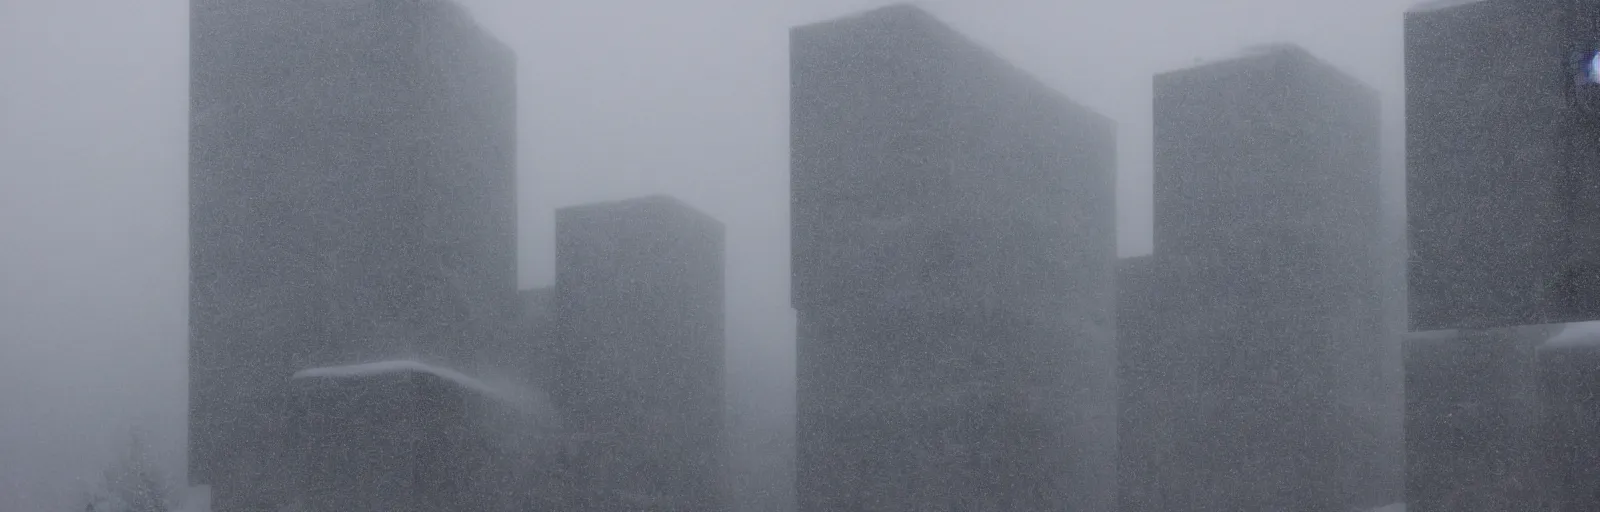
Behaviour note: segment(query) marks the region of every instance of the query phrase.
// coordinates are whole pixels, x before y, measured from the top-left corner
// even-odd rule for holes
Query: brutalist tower
[[[1600,103],[1596,97],[1600,43],[1600,1],[1486,0],[1428,4],[1405,15],[1405,34],[1410,314],[1411,331],[1465,328],[1479,329],[1600,319],[1600,205],[1593,193],[1600,184]]]
[[[350,0],[308,1],[196,0],[191,5],[190,246],[190,475],[194,484],[211,484],[218,511],[255,510],[275,507],[266,476],[257,473],[278,446],[282,386],[297,369],[409,356],[456,366],[467,365],[484,343],[505,330],[515,303],[515,85],[514,54],[477,25],[463,9],[447,0]]]
[[[1204,449],[1197,442],[1179,437],[1185,429],[1192,428],[1189,417],[1193,416],[1203,390],[1199,387],[1170,384],[1196,382],[1200,365],[1185,350],[1188,340],[1162,333],[1162,329],[1172,330],[1180,312],[1163,304],[1177,301],[1169,280],[1184,274],[1174,261],[1159,260],[1151,255],[1119,259],[1116,280],[1116,319],[1117,325],[1119,481],[1118,490],[1119,510],[1126,512],[1166,512],[1172,509],[1165,496],[1188,490],[1194,466],[1171,463],[1180,454],[1193,458]],[[1182,318],[1194,330],[1209,328],[1215,322],[1204,318]]]
[[[1551,355],[1539,350],[1543,343],[1561,331],[1561,325],[1537,325],[1478,330],[1445,330],[1410,333],[1405,339],[1405,499],[1407,510],[1426,512],[1484,512],[1514,510],[1552,510],[1542,488],[1544,467],[1559,459],[1540,452],[1540,367]]]
[[[1375,91],[1296,46],[1270,44],[1218,62],[1157,75],[1154,80],[1154,254],[1125,267],[1123,282],[1130,287],[1120,309],[1123,401],[1123,463],[1137,469],[1122,478],[1122,511],[1348,510],[1398,501],[1400,419],[1397,374],[1383,371],[1385,361],[1399,357],[1397,340],[1386,339],[1380,289],[1379,101]]]
[[[717,512],[728,510],[728,439],[725,426],[725,335],[724,226],[718,221],[671,197],[651,197],[562,208],[556,212],[555,344],[552,354],[556,374],[550,393],[575,439],[576,455],[568,471],[577,484],[577,501],[562,509],[578,511],[648,510]]]
[[[792,305],[797,310],[797,501],[801,512],[841,511],[1107,510],[1114,505],[1115,459],[1113,302],[1115,125],[1023,72],[916,7],[897,5],[791,30]]]

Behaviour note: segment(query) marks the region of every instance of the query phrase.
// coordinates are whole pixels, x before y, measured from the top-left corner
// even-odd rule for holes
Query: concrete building
[[[545,414],[526,393],[493,386],[451,370],[407,361],[391,361],[347,366],[311,369],[297,373],[290,387],[286,460],[296,482],[288,504],[307,512],[426,512],[444,510],[467,512],[511,512],[524,510],[557,488],[549,475],[539,473],[554,459]]]
[[[1600,205],[1589,191],[1600,185],[1600,175],[1592,171],[1600,162],[1600,114],[1594,55],[1600,48],[1600,2],[1486,1],[1433,3],[1407,13],[1405,20],[1408,230],[1411,255],[1409,273],[1411,331],[1498,327],[1600,319],[1600,215]]]
[[[791,162],[792,304],[797,313],[797,499],[800,512],[855,511],[1108,510],[1114,506],[1116,452],[1112,283],[1114,252],[1114,126],[914,6],[898,5],[791,29]]]
[[[1122,402],[1123,463],[1137,469],[1124,472],[1120,493],[1123,511],[1351,510],[1398,502],[1400,475],[1399,372],[1385,370],[1400,356],[1385,321],[1381,263],[1388,253],[1379,233],[1379,110],[1376,92],[1294,45],[1272,45],[1252,49],[1233,58],[1155,76],[1154,255],[1124,264],[1119,312]]]
[[[1407,510],[1421,512],[1484,512],[1514,510],[1549,510],[1538,505],[1540,485],[1536,348],[1560,326],[1527,326],[1486,330],[1447,330],[1410,333],[1405,340],[1405,380],[1406,498]]]
[[[571,470],[580,483],[582,498],[562,510],[587,511],[641,510],[714,512],[728,510],[728,439],[725,426],[724,229],[720,222],[677,200],[662,196],[562,208],[556,212],[555,363],[557,374],[551,392],[569,431],[578,434],[579,453]]]
[[[1190,432],[1211,391],[1198,385],[1203,370],[1202,351],[1190,350],[1188,337],[1170,333],[1191,334],[1208,327],[1219,327],[1225,319],[1200,317],[1207,311],[1174,307],[1199,298],[1176,295],[1186,289],[1169,281],[1189,275],[1176,261],[1161,261],[1150,255],[1120,259],[1116,282],[1117,304],[1118,376],[1119,510],[1165,512],[1172,509],[1169,496],[1189,492],[1194,473],[1202,470],[1207,441]]]
[[[281,431],[282,396],[272,393],[298,369],[404,356],[470,368],[483,347],[505,330],[515,302],[515,75],[513,54],[476,25],[462,8],[445,0],[354,0],[267,2],[244,0],[196,0],[191,4],[190,217],[190,483],[211,485],[216,511],[276,510],[257,471],[273,448],[258,442]]]
[[[1562,331],[1538,346],[1539,429],[1536,437],[1542,442],[1541,450],[1537,453],[1542,466],[1539,479],[1542,497],[1547,500],[1540,509],[1562,512],[1578,512],[1600,509],[1600,434],[1600,400],[1596,397],[1600,388],[1600,322],[1564,324]]]
[[[501,360],[500,368],[510,368],[517,378],[540,389],[550,389],[555,383],[556,374],[555,359],[555,308],[553,287],[518,290],[518,309],[512,335],[505,338],[500,347],[493,352]]]
[[[1407,510],[1426,512],[1461,511],[1547,510],[1571,512],[1595,509],[1600,470],[1600,443],[1596,442],[1595,418],[1600,415],[1595,399],[1600,326],[1592,323],[1550,324],[1478,330],[1443,330],[1410,334],[1406,344],[1406,418]]]
[[[554,287],[523,289],[518,291],[520,323],[519,327],[526,336],[539,337],[548,337],[553,324],[554,310]]]

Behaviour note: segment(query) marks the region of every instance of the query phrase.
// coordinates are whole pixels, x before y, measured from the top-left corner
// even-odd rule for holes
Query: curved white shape
[[[1600,320],[1567,324],[1561,331],[1544,342],[1542,346],[1552,348],[1586,346],[1600,346]]]
[[[513,402],[521,402],[511,398],[514,394],[488,385],[477,379],[451,369],[434,366],[412,360],[393,360],[341,366],[313,368],[300,371],[293,375],[294,379],[309,378],[346,378],[372,376],[393,373],[413,372],[430,374],[466,388],[491,396]]]
[[[1586,67],[1586,77],[1589,82],[1593,84],[1600,84],[1600,51],[1596,51],[1587,62]]]

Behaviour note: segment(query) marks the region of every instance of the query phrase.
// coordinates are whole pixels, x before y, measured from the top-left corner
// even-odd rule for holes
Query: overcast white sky
[[[181,440],[185,401],[187,1],[179,0],[0,0],[0,512],[30,512],[54,507],[102,463],[122,428],[137,423],[152,425],[171,447]],[[792,325],[788,310],[787,161],[787,26],[887,3],[861,0],[466,0],[481,22],[520,52],[520,278],[524,288],[552,281],[552,207],[660,192],[679,196],[722,219],[729,228],[729,377],[773,408],[789,407]],[[1259,42],[1295,41],[1385,92],[1390,163],[1399,161],[1402,0],[937,0],[923,5],[1079,101],[1120,122],[1119,222],[1124,256],[1149,250],[1150,76]]]

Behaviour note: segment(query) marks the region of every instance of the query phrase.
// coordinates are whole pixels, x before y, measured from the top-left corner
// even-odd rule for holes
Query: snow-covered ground
[[[1591,345],[1600,345],[1600,321],[1572,323],[1565,325],[1561,331],[1544,342],[1543,346],[1550,348],[1562,348]]]

